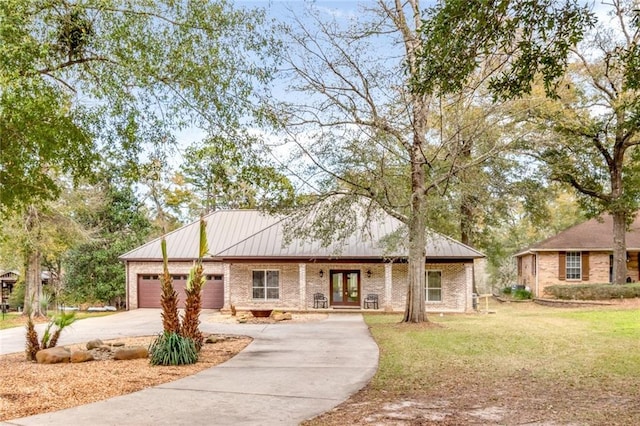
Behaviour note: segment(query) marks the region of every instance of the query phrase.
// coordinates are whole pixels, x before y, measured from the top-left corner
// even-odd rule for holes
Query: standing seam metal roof
[[[309,241],[295,238],[285,245],[285,221],[288,217],[270,215],[254,210],[227,210],[211,213],[203,218],[207,223],[207,239],[211,256],[222,259],[231,258],[307,258],[311,259],[320,258],[382,258],[407,257],[406,247],[400,247],[389,253],[380,242],[383,237],[404,228],[404,224],[388,215],[384,220],[369,222],[370,236],[365,236],[360,232],[354,232],[345,242],[337,242],[327,247],[322,247],[318,241]],[[166,235],[168,258],[174,260],[190,260],[197,258],[199,239],[199,222],[195,221]],[[484,257],[482,253],[450,238],[434,232],[429,232],[426,250],[428,258],[449,259],[470,259]],[[121,260],[161,260],[160,237],[121,256]]]

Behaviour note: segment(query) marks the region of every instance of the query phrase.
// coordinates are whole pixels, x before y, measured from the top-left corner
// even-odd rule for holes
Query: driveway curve
[[[185,378],[130,394],[74,408],[8,421],[2,425],[66,425],[70,424],[115,425],[274,425],[294,425],[329,410],[342,402],[365,385],[376,371],[378,362],[378,348],[360,314],[330,314],[326,320],[304,323],[242,324],[202,323],[201,331],[212,333],[248,335],[255,339],[247,348],[227,362]],[[161,329],[160,310],[140,309],[104,317],[86,319],[73,324],[71,329],[65,331],[60,344],[80,343],[97,337],[105,339],[158,333]],[[0,330],[1,353],[21,352],[24,347],[24,328],[16,329]]]

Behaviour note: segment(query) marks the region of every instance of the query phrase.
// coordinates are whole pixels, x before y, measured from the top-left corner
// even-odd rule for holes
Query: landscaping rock
[[[69,363],[71,354],[69,350],[63,347],[55,347],[41,350],[36,353],[36,359],[38,363],[42,364]]]
[[[274,314],[272,318],[276,321],[292,320],[292,314],[290,313],[283,313],[281,314]]]
[[[210,344],[214,344],[218,342],[218,337],[214,335],[210,335],[205,339],[205,343]]]
[[[148,351],[146,348],[138,346],[139,347],[121,348],[115,351],[114,356],[114,360],[129,360],[143,358],[148,358]]]
[[[91,352],[87,351],[81,351],[83,350],[79,351],[76,351],[71,353],[70,361],[73,363],[80,363],[94,360],[94,357]]]
[[[87,341],[86,348],[88,350],[89,350],[97,348],[103,346],[104,344],[100,339],[96,339],[88,342]]]
[[[122,342],[115,342],[111,344],[111,346],[116,347],[122,347],[126,345]]]

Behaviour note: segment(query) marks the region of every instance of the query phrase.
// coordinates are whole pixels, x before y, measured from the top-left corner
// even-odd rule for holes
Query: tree
[[[269,50],[273,47],[268,34],[258,31],[264,16],[258,12],[234,9],[226,0],[203,2],[195,0],[130,2],[126,0],[5,0],[0,6],[0,216],[23,215],[28,233],[33,226],[42,202],[56,199],[62,190],[57,177],[64,176],[76,184],[93,173],[99,161],[111,161],[128,166],[123,175],[137,178],[140,157],[145,148],[169,145],[174,141],[171,131],[192,125],[223,131],[237,127],[241,119],[258,112],[251,97],[270,78]],[[29,252],[26,285],[27,294],[38,293],[38,252]]]
[[[470,148],[458,138],[444,133],[442,125],[432,117],[442,105],[449,106],[445,95],[460,92],[479,63],[485,64],[484,79],[489,79],[496,64],[480,56],[477,51],[460,51],[460,58],[451,57],[446,45],[447,40],[459,40],[460,47],[466,44],[466,34],[446,18],[452,13],[461,21],[470,11],[467,2],[447,2],[434,7],[424,22],[419,1],[380,1],[348,29],[342,30],[336,22],[326,22],[313,15],[315,27],[297,20],[297,31],[287,28],[291,48],[284,59],[296,80],[290,89],[304,94],[304,101],[283,103],[277,111],[290,140],[299,146],[296,155],[310,159],[302,166],[327,177],[324,181],[314,174],[306,180],[320,195],[316,200],[330,213],[315,213],[320,222],[327,223],[327,217],[334,217],[334,225],[329,233],[337,237],[352,230],[360,214],[375,214],[379,208],[406,224],[409,264],[407,299],[404,322],[421,322],[425,320],[425,275],[426,219],[429,208],[429,194],[445,194],[452,178],[481,163],[504,147],[504,139],[477,146],[474,158],[461,161]],[[478,37],[486,40],[494,31],[476,22]],[[451,75],[430,83],[440,71],[433,71],[437,67]],[[489,14],[492,6],[486,3],[483,11]],[[447,87],[444,82],[455,79],[456,83]],[[572,19],[564,19],[563,25],[573,24]],[[458,69],[463,60],[467,62],[464,68]],[[362,208],[349,208],[354,202]],[[503,23],[503,19],[497,19],[496,25]]]
[[[271,46],[268,34],[259,30],[264,18],[259,12],[234,9],[226,0],[203,2],[194,0],[180,1],[131,2],[123,0],[5,0],[0,7],[0,211],[5,214],[43,199],[54,199],[61,190],[49,173],[67,174],[77,180],[90,174],[101,154],[128,165],[134,173],[143,147],[165,144],[173,140],[170,130],[190,125],[221,130],[237,127],[241,117],[254,110],[251,95],[269,79],[270,69],[267,55]]]
[[[529,152],[544,165],[551,179],[567,184],[579,194],[582,205],[594,216],[604,211],[610,213],[613,219],[613,253],[614,283],[623,284],[627,278],[625,233],[628,225],[633,219],[640,205],[640,95],[635,85],[637,76],[630,71],[638,61],[637,45],[640,41],[640,31],[632,22],[638,11],[633,10],[634,2],[612,1],[610,17],[617,27],[606,25],[591,33],[582,44],[572,50],[576,59],[563,82],[563,89],[558,100],[554,101],[536,99],[530,102],[536,106],[533,120],[538,126],[537,138],[528,145]]]
[[[220,209],[257,208],[275,209],[290,206],[294,201],[294,189],[288,178],[278,171],[263,154],[256,151],[257,142],[255,138],[244,135],[235,135],[228,137],[217,135],[208,138],[201,143],[190,147],[186,150],[181,170],[185,182],[192,188],[196,199],[200,201],[198,214],[208,213]]]
[[[144,207],[136,199],[131,189],[106,174],[102,183],[93,189],[105,197],[92,209],[79,214],[77,219],[87,228],[94,232],[88,241],[75,247],[67,253],[64,263],[66,271],[64,283],[66,296],[77,301],[99,301],[117,305],[122,304],[125,296],[125,269],[117,257],[145,242],[153,230]]]
[[[25,307],[25,313],[29,310],[36,316],[42,316],[46,314],[41,303],[42,296],[46,293],[56,302],[60,292],[61,262],[67,250],[86,240],[88,233],[84,227],[76,221],[74,216],[82,210],[88,200],[93,199],[91,194],[66,187],[60,199],[42,203],[38,206],[30,205],[25,215],[6,218],[3,222],[3,231],[0,243],[0,257],[20,266],[21,282],[30,283],[25,289],[23,300],[19,304]],[[49,277],[46,292],[42,282],[43,268],[49,273]],[[62,180],[56,184],[63,187],[69,183]]]

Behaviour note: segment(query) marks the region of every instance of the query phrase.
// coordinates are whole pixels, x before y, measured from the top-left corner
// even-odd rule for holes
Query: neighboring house
[[[0,298],[1,308],[7,309],[9,305],[8,304],[8,300],[19,277],[18,271],[4,271],[0,270]]]
[[[598,219],[593,219],[577,225],[516,254],[518,275],[517,283],[529,287],[536,296],[542,297],[546,286],[612,282],[613,270],[613,230],[612,217],[607,214]],[[637,215],[626,235],[628,282],[640,281],[639,263],[640,259],[640,215]]]
[[[407,288],[407,253],[386,253],[381,239],[404,226],[392,217],[369,224],[366,236],[357,231],[342,244],[324,247],[317,243],[295,238],[285,242],[284,231],[286,218],[267,215],[254,210],[230,210],[215,212],[205,216],[210,257],[204,259],[204,270],[207,281],[203,290],[203,308],[230,309],[231,304],[240,310],[261,308],[285,310],[308,310],[320,306],[314,303],[314,294],[321,293],[327,298],[327,309],[362,308],[367,294],[377,294],[379,310],[404,311]],[[475,259],[484,258],[483,254],[467,246],[436,233],[430,233],[428,240],[426,265],[427,273],[427,311],[440,312],[464,312],[472,309],[472,294]],[[126,265],[127,308],[160,307],[160,276],[162,272],[160,239],[156,239],[121,256]],[[182,303],[186,278],[198,251],[198,222],[194,222],[166,235],[170,271]]]

